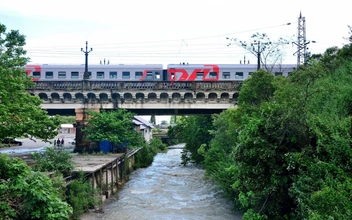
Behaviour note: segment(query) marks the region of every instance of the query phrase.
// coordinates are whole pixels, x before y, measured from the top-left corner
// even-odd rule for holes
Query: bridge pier
[[[97,143],[90,142],[84,139],[86,134],[83,131],[83,130],[87,124],[88,117],[87,110],[86,108],[77,108],[75,109],[76,117],[76,127],[75,148],[74,152],[88,152],[99,151],[99,147]],[[89,111],[93,111],[100,112],[100,109],[89,109]]]

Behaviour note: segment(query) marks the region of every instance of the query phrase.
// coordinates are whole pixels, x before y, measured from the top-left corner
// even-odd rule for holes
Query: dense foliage
[[[86,212],[90,209],[94,209],[97,205],[100,205],[101,201],[98,196],[98,193],[92,187],[91,183],[87,180],[84,178],[84,174],[79,172],[79,176],[76,180],[72,181],[68,187],[67,198],[68,203],[72,206],[73,210],[73,214],[71,216],[72,219],[80,219],[80,215],[81,215]]]
[[[186,143],[194,144],[198,151],[191,151],[198,156],[205,155],[204,163],[206,167],[208,176],[217,181],[228,197],[234,200],[236,206],[244,212],[243,219],[352,219],[352,152],[351,143],[352,125],[351,121],[352,111],[352,45],[348,44],[341,48],[329,48],[324,54],[312,56],[307,66],[303,66],[287,78],[279,76],[275,77],[271,74],[264,71],[258,71],[243,83],[240,92],[238,108],[228,110],[214,117],[213,128],[210,134],[214,136],[208,149],[203,150],[197,142],[185,139]],[[186,121],[190,125],[182,125],[182,129],[194,125],[194,119]]]
[[[135,155],[135,160],[134,169],[147,167],[151,165],[154,159],[154,156],[158,153],[167,151],[167,147],[166,144],[162,143],[161,139],[159,138],[152,138],[150,142],[149,146],[145,146],[136,154]]]
[[[32,153],[32,159],[36,162],[33,166],[32,169],[36,171],[43,172],[58,172],[64,175],[65,176],[70,175],[74,167],[74,163],[71,161],[72,156],[69,152],[65,151],[61,148],[57,149],[50,147],[45,149],[45,153],[40,153],[38,152]]]
[[[47,175],[38,172],[34,172],[29,168],[25,162],[17,158],[10,158],[6,155],[0,154],[0,219],[68,219],[72,212],[72,208],[67,203],[62,200],[59,189],[57,189]]]
[[[213,129],[212,119],[210,115],[200,115],[202,116],[183,117],[178,121],[176,126],[173,127],[169,127],[168,136],[173,137],[177,136],[180,140],[186,143],[186,144],[182,152],[182,162],[185,166],[189,162],[199,163],[203,163],[204,159],[204,154],[197,151],[205,152],[209,147],[210,140],[212,139],[212,135],[208,131]]]
[[[0,73],[1,77],[0,84],[0,140],[6,137],[19,137],[21,136],[36,137],[40,139],[47,140],[53,138],[57,133],[57,129],[60,123],[57,118],[48,116],[46,111],[40,108],[41,100],[37,97],[31,95],[26,89],[33,87],[30,77],[27,76],[25,71],[22,67],[27,64],[28,58],[24,57],[27,52],[22,48],[25,44],[25,36],[14,30],[6,32],[6,26],[0,23]]]
[[[112,111],[102,111],[101,113],[97,112],[89,112],[88,126],[86,126],[84,130],[87,134],[86,139],[92,141],[109,141],[118,145],[125,143],[129,143],[128,148],[133,148],[143,146],[145,145],[143,137],[136,131],[133,122],[133,114],[124,109],[119,109]]]

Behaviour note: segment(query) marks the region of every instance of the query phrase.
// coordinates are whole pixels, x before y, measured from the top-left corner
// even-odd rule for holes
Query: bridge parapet
[[[225,90],[232,91],[237,90],[242,81],[210,82],[197,81],[191,82],[156,82],[150,81],[132,82],[124,81],[126,82],[108,81],[50,81],[46,82],[42,81],[40,82],[35,82],[34,90],[103,90],[107,89],[118,90],[177,90],[181,89],[192,90]]]

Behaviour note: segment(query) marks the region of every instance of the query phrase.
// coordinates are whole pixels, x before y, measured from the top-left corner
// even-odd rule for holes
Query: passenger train
[[[253,64],[176,64],[171,64],[167,65],[167,69],[164,69],[162,64],[152,64],[126,65],[120,64],[122,65],[89,65],[88,72],[89,80],[94,81],[171,81],[180,82],[199,81],[241,81],[247,79],[251,74],[257,70],[257,65]],[[31,76],[33,81],[78,81],[83,79],[83,75],[85,71],[85,65],[53,65],[46,64],[42,65],[27,65],[25,68],[28,75]],[[293,64],[282,64],[273,67],[271,72],[275,75],[279,75],[288,76],[297,66]]]

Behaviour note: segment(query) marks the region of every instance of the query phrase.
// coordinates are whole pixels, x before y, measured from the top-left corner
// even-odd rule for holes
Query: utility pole
[[[83,80],[87,80],[89,79],[88,70],[88,54],[92,51],[94,50],[91,47],[89,52],[88,50],[88,41],[86,41],[86,50],[84,51],[82,47],[81,50],[81,51],[85,53],[85,71],[83,76]]]
[[[252,50],[256,53],[257,59],[257,69],[258,71],[261,67],[261,53],[265,50],[265,46],[263,47],[261,47],[261,43],[259,40],[258,43],[253,43],[251,44],[253,48]],[[265,42],[267,43],[262,43],[265,45],[271,44],[271,42]],[[255,49],[255,45],[257,45],[257,49]]]
[[[297,54],[297,70],[300,65],[306,64],[307,52],[307,46],[310,42],[309,40],[307,43],[306,38],[306,32],[305,17],[302,17],[301,13],[300,11],[300,15],[298,18],[298,27],[297,42],[292,42],[297,46],[297,50],[293,55]],[[312,41],[312,43],[315,43],[315,41]]]

